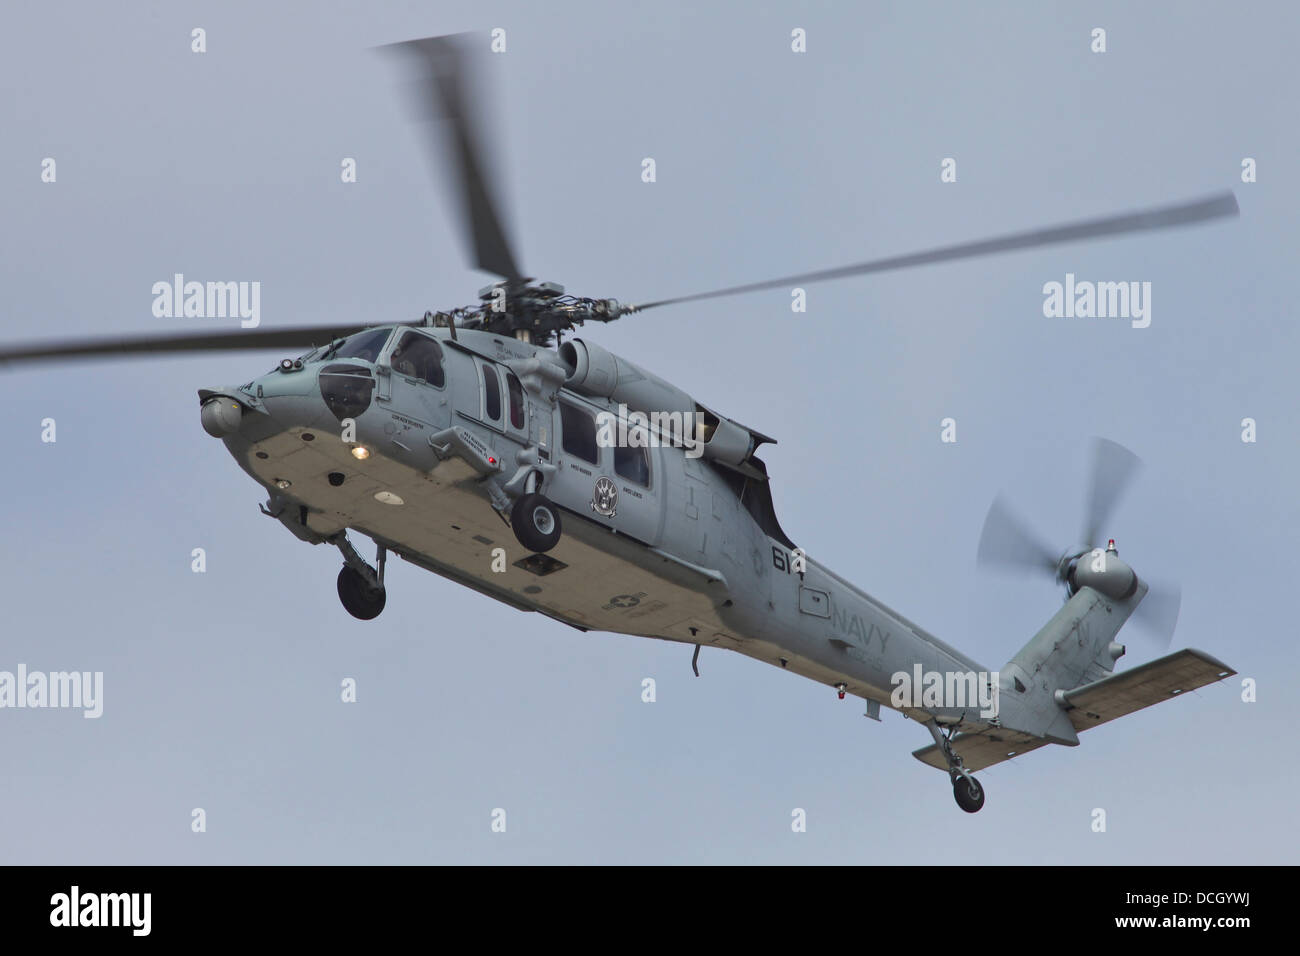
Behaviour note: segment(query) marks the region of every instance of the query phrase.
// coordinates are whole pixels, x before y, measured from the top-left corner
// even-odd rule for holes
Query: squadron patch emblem
[[[605,517],[614,517],[616,513],[616,507],[618,495],[617,488],[611,479],[602,476],[595,483],[591,507],[594,512]]]

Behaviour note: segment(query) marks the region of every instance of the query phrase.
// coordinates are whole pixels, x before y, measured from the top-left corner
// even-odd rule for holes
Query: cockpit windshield
[[[329,358],[356,358],[375,363],[393,329],[389,328],[369,330],[355,334],[340,341],[336,348],[332,348],[332,344],[318,346],[299,357],[298,361],[304,364]]]
[[[392,331],[391,328],[369,330],[356,334],[343,341],[336,350],[329,353],[329,357],[333,359],[342,358],[355,358],[374,363],[377,360]]]

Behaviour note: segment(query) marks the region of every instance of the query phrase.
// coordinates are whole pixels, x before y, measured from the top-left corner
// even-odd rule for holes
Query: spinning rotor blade
[[[1036,538],[999,495],[989,510],[980,538],[977,560],[980,565],[1001,565],[1049,573],[1066,583],[1069,595],[1076,591],[1072,563],[1070,579],[1063,578],[1071,552],[1060,558]],[[1095,437],[1092,446],[1092,466],[1083,543],[1088,550],[1100,544],[1099,530],[1141,467],[1141,462],[1133,453],[1113,441]],[[1180,613],[1181,591],[1177,584],[1159,583],[1143,578],[1148,590],[1132,613],[1132,619],[1156,638],[1162,648],[1169,647]],[[1086,550],[1077,554],[1081,561],[1088,555]]]
[[[12,364],[58,359],[72,359],[214,351],[246,351],[276,348],[303,349],[312,345],[321,345],[363,330],[364,326],[342,326],[332,325],[260,330],[245,330],[163,336],[114,337],[53,343],[34,343],[19,347],[0,350],[0,368]]]
[[[1055,575],[1060,557],[1039,540],[1010,509],[1000,495],[993,503],[987,515],[982,531],[977,554],[977,563],[1029,569]]]
[[[1171,644],[1179,616],[1181,601],[1181,589],[1177,584],[1163,583],[1154,583],[1147,581],[1149,591],[1133,613],[1132,618],[1156,638],[1162,648],[1166,648]]]
[[[447,121],[445,131],[430,129],[435,155],[450,151],[457,174],[457,195],[461,206],[462,228],[472,250],[473,265],[481,269],[498,274],[509,280],[519,280],[522,276],[500,215],[500,191],[491,181],[482,159],[485,154],[471,108],[472,83],[467,65],[470,54],[466,40],[469,35],[433,37],[393,44],[380,49],[401,50],[415,55],[421,65],[415,106],[421,119],[429,123],[439,117]]]
[[[1222,217],[1238,215],[1238,207],[1235,197],[1230,191],[1191,202],[1020,233],[986,240],[960,244],[853,265],[650,302],[632,307],[627,311],[642,311],[649,308],[812,282],[825,281],[872,273],[890,271],[931,263],[970,258],[994,253],[1191,224]]]
[[[1086,506],[1082,543],[1090,548],[1102,545],[1102,529],[1116,504],[1141,467],[1140,459],[1121,445],[1104,438],[1095,438],[1093,444],[1093,462],[1090,486]]]

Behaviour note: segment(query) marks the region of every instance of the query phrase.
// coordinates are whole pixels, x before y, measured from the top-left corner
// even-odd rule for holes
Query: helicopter
[[[1095,442],[1084,526],[1078,543],[1061,551],[1041,543],[1000,497],[987,514],[978,549],[979,562],[1027,570],[1052,578],[1065,594],[1063,607],[997,672],[987,669],[807,555],[779,525],[762,448],[775,439],[697,401],[690,393],[576,332],[589,323],[606,323],[665,306],[1051,245],[1203,223],[1239,213],[1232,193],[749,284],[633,304],[572,295],[557,283],[529,278],[521,267],[485,163],[479,112],[470,108],[470,39],[462,35],[407,41],[387,47],[416,71],[419,109],[441,120],[432,147],[450,156],[472,266],[497,277],[472,304],[424,314],[418,321],[347,327],[321,326],[43,343],[0,348],[0,365],[193,352],[291,350],[275,367],[240,384],[199,388],[199,424],[268,495],[260,510],[302,542],[338,548],[342,562],[335,585],[343,609],[361,622],[377,619],[386,605],[385,566],[390,554],[522,612],[537,613],[583,631],[606,631],[690,644],[695,675],[703,646],[732,650],[862,699],[870,719],[887,706],[924,726],[932,741],[913,755],[949,775],[956,803],[969,814],[983,808],[986,793],[975,772],[1048,745],[1078,746],[1080,732],[1237,673],[1203,651],[1183,649],[1118,673],[1113,669],[1127,648],[1115,638],[1133,616],[1169,644],[1177,622],[1180,595],[1138,576],[1104,533],[1111,511],[1140,469],[1137,456],[1112,441]],[[373,563],[359,551],[350,535],[373,542]]]

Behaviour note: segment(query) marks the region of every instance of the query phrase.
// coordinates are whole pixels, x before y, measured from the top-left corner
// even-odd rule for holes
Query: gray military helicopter
[[[501,277],[470,306],[427,314],[418,322],[355,328],[310,327],[42,344],[0,350],[0,364],[214,350],[258,351],[321,344],[240,385],[199,389],[201,425],[269,495],[262,511],[304,542],[337,546],[343,559],[336,586],[344,608],[359,620],[374,620],[385,607],[385,559],[390,553],[522,611],[537,612],[576,628],[652,637],[694,646],[693,669],[703,645],[733,650],[864,699],[869,718],[890,706],[926,727],[934,741],[914,756],[949,774],[958,806],[973,814],[986,797],[972,773],[1051,743],[1075,747],[1079,732],[1236,673],[1207,654],[1188,648],[1117,674],[1111,672],[1125,648],[1115,637],[1132,614],[1142,616],[1167,645],[1180,607],[1177,589],[1153,592],[1101,536],[1111,508],[1137,471],[1137,458],[1113,442],[1097,442],[1082,542],[1061,553],[1038,542],[1000,499],[989,512],[979,546],[980,561],[1043,572],[1064,587],[1065,604],[999,672],[991,672],[803,553],[779,525],[760,446],[774,439],[696,401],[690,394],[590,340],[563,333],[662,306],[1073,241],[1197,223],[1238,213],[1232,194],[638,305],[568,295],[560,285],[526,278],[505,230],[469,103],[464,39],[443,37],[396,44],[394,48],[419,70],[424,110],[442,115],[474,266]],[[348,537],[350,531],[375,543],[377,559],[370,565]]]

